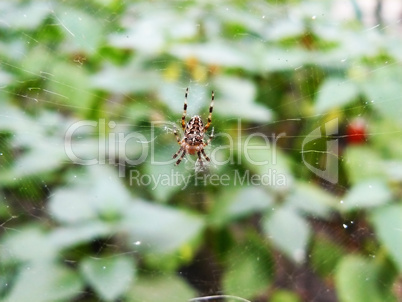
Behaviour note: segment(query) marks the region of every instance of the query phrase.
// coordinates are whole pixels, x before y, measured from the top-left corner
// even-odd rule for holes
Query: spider
[[[176,161],[175,165],[179,165],[182,160],[187,153],[193,155],[197,152],[198,158],[202,166],[203,165],[201,154],[202,154],[208,162],[211,159],[205,154],[204,147],[208,145],[214,137],[214,131],[213,127],[210,135],[208,141],[204,141],[204,135],[207,130],[210,126],[212,121],[211,119],[213,110],[214,100],[214,92],[212,91],[211,103],[209,109],[209,114],[207,123],[204,128],[203,122],[200,116],[196,115],[191,118],[187,124],[185,122],[187,110],[187,105],[188,87],[185,93],[184,109],[181,122],[181,125],[184,132],[184,137],[181,139],[179,138],[176,127],[174,130],[174,134],[176,138],[177,142],[180,146],[179,150],[172,156],[175,158],[181,153],[180,158]]]

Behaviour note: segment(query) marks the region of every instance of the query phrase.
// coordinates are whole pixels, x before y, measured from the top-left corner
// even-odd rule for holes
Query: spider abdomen
[[[185,131],[185,135],[182,143],[182,147],[191,155],[195,154],[202,149],[204,142],[204,128],[203,123],[200,117],[196,115],[197,116],[193,116],[187,124]]]
[[[191,145],[184,142],[183,141],[182,146],[186,151],[188,154],[193,155],[200,151],[201,151],[201,150],[203,146],[201,144],[195,145]]]

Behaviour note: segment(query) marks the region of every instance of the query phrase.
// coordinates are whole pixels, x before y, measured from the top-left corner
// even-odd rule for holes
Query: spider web
[[[1,214],[0,232],[1,238],[0,297],[6,301],[9,294],[22,301],[30,296],[44,298],[37,292],[21,294],[25,279],[31,280],[30,270],[39,275],[43,267],[34,265],[52,259],[44,267],[56,276],[76,278],[68,287],[74,294],[51,295],[46,299],[95,299],[116,300],[122,292],[135,301],[135,293],[150,301],[179,300],[181,292],[187,301],[252,301],[262,301],[267,293],[260,289],[269,281],[274,289],[309,290],[302,299],[308,301],[337,301],[335,289],[320,279],[310,265],[312,255],[307,247],[288,254],[289,246],[283,246],[275,235],[258,237],[264,227],[274,234],[275,223],[264,218],[264,213],[279,212],[278,221],[300,221],[300,238],[306,223],[314,234],[328,238],[352,250],[360,238],[366,238],[368,230],[354,215],[325,220],[329,206],[320,204],[300,205],[295,198],[288,202],[302,212],[314,215],[301,219],[270,198],[283,196],[303,179],[320,188],[320,199],[341,204],[359,173],[334,183],[323,174],[314,174],[305,163],[321,171],[323,156],[358,161],[345,146],[349,137],[345,129],[357,116],[374,124],[365,135],[378,145],[400,131],[399,123],[387,124],[385,120],[399,117],[398,96],[380,95],[370,100],[360,97],[353,85],[371,77],[388,85],[398,75],[400,44],[389,42],[386,51],[395,56],[382,55],[377,45],[382,33],[397,35],[400,20],[396,13],[402,11],[398,3],[391,1],[382,7],[384,19],[375,18],[375,2],[338,2],[329,10],[329,3],[308,2],[294,8],[274,2],[224,2],[127,3],[110,1],[74,2],[53,1],[8,3],[0,2],[1,33],[7,33],[1,52],[0,91],[2,100],[0,115]],[[175,125],[179,131],[185,91],[189,87],[187,119],[196,114],[206,121],[211,91],[216,91],[212,123],[216,136],[205,152],[213,159],[207,170],[200,174],[194,157],[187,155],[176,168],[172,156],[178,149],[173,132]],[[278,160],[270,169],[270,178],[283,176],[286,182],[255,190],[247,174],[250,169],[242,151],[247,141],[253,147],[261,145],[262,136],[278,149],[278,153],[263,154],[263,159]],[[356,34],[342,38],[347,48],[312,59],[306,55],[313,47],[331,49],[345,32],[341,25],[359,19],[365,25],[357,31],[362,40],[354,41]],[[103,268],[116,268],[115,280],[132,291],[112,285],[105,293],[96,262]],[[316,128],[324,140],[306,148],[303,143]],[[321,146],[332,138],[339,142],[339,150],[334,154]],[[376,66],[370,69],[355,57],[376,56]],[[336,119],[339,131],[323,134],[323,126]],[[305,28],[315,27],[316,33],[328,38],[324,41],[309,35],[302,37]],[[165,225],[176,227],[179,235],[166,238]],[[339,75],[327,86],[320,86],[327,73]],[[236,282],[250,279],[253,286],[236,290]],[[327,100],[339,93],[342,105],[336,107]],[[239,208],[219,209],[239,200],[247,200],[248,207],[239,201]],[[396,145],[385,150],[390,158],[398,158]],[[369,174],[378,167],[370,161],[364,169]],[[286,158],[296,154],[301,161],[288,164]],[[255,258],[268,257],[261,267],[255,266]],[[328,258],[336,258],[340,250],[327,250]],[[237,191],[244,177],[248,191]],[[400,172],[390,168],[393,179],[400,179]],[[141,222],[143,216],[152,219],[152,226]],[[256,169],[253,173],[265,176],[269,172]],[[252,147],[254,160],[262,155]],[[221,175],[228,175],[230,181],[222,183]],[[326,266],[320,257],[315,267]],[[224,247],[215,241],[229,242]],[[344,78],[345,65],[350,74]],[[256,277],[247,276],[251,270]],[[298,190],[309,190],[302,185]]]

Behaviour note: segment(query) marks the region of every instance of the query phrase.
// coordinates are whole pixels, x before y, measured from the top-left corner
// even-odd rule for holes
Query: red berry
[[[366,121],[362,118],[354,118],[348,125],[346,130],[347,138],[347,142],[350,144],[362,144],[366,143],[367,139],[367,126]]]

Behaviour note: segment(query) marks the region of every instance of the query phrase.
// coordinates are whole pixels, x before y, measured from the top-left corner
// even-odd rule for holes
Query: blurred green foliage
[[[374,302],[401,300],[402,252],[402,211],[401,196],[402,166],[401,114],[402,42],[388,26],[366,29],[361,21],[361,13],[355,1],[356,20],[339,22],[330,13],[335,1],[170,1],[28,1],[0,1],[0,300],[6,302],[33,301],[188,301],[198,296],[222,294],[257,301],[291,302],[306,301]],[[216,138],[206,152],[222,164],[211,164],[208,172],[194,170],[195,161],[185,160],[179,165],[154,163],[168,161],[178,149],[170,122],[179,126],[185,87],[189,87],[189,115],[207,113],[212,89],[216,97],[212,124]],[[322,171],[338,177],[334,181],[310,170]],[[338,147],[333,154],[325,147],[335,140]],[[71,145],[74,153],[82,162],[74,162],[68,152]],[[357,118],[363,121],[363,129],[355,129]],[[68,136],[71,126],[84,124]],[[324,166],[329,159],[334,166]],[[96,160],[85,166],[85,160]]]

